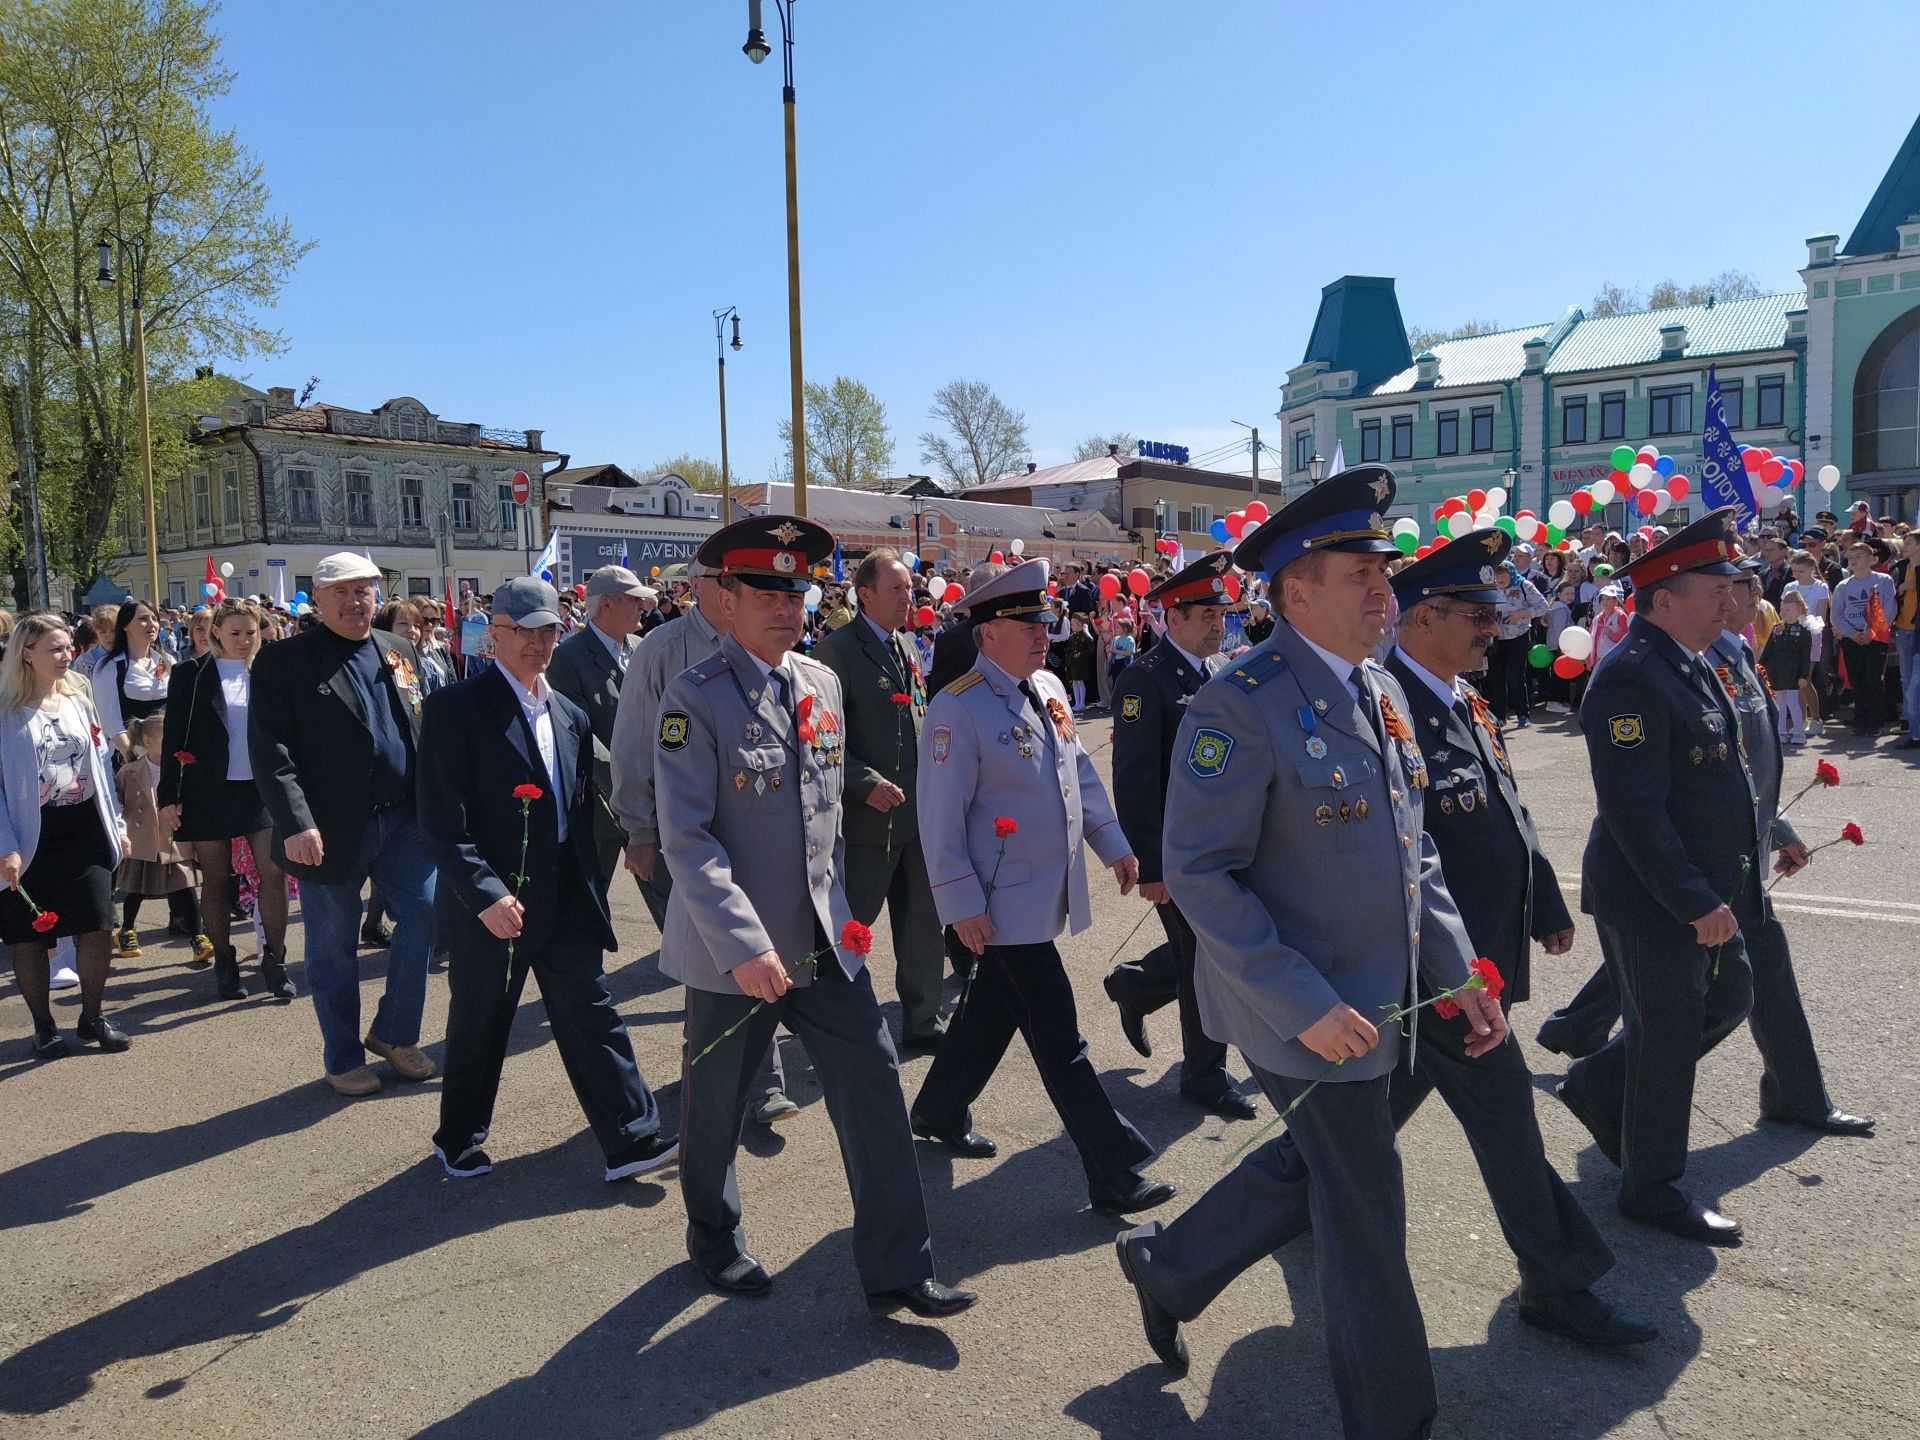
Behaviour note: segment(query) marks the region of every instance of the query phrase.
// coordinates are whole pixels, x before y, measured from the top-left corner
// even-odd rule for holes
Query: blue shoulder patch
[[[704,685],[724,674],[730,673],[731,662],[724,652],[715,652],[714,654],[690,667],[689,672],[697,685]]]
[[[1187,763],[1192,773],[1203,778],[1214,778],[1224,773],[1235,742],[1233,738],[1222,731],[1210,728],[1199,728],[1195,733]]]
[[[1287,659],[1276,650],[1235,665],[1230,669],[1222,671],[1219,677],[1251,694],[1258,693],[1260,686],[1277,679],[1289,669]]]

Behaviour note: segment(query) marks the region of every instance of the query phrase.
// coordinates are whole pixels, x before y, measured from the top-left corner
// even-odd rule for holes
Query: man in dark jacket
[[[640,623],[644,588],[633,573],[620,565],[599,568],[585,584],[590,619],[557,645],[547,675],[548,683],[586,713],[591,727],[593,762],[590,779],[591,829],[595,844],[597,888],[603,900],[628,840],[612,811],[611,745],[620,694],[627,666],[638,645],[634,634]]]

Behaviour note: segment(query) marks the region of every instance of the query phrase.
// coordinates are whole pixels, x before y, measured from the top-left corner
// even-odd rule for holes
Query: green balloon
[[[1611,453],[1610,458],[1613,470],[1622,471],[1630,470],[1636,461],[1637,453],[1632,446],[1622,444],[1616,447]]]
[[[1529,663],[1533,668],[1547,668],[1552,664],[1553,654],[1550,648],[1543,644],[1536,644],[1530,649],[1528,657]]]
[[[1561,540],[1565,538],[1565,531],[1560,527],[1549,523],[1546,527],[1546,535],[1547,543],[1551,546],[1557,546]]]
[[[1597,579],[1609,577],[1614,573],[1614,566],[1604,563],[1593,566],[1593,576]]]
[[[1514,518],[1507,516],[1499,516],[1495,522],[1495,528],[1503,531],[1510,536],[1515,536],[1517,532],[1516,522]]]
[[[1418,536],[1412,533],[1402,532],[1393,537],[1395,545],[1404,554],[1411,554],[1418,546]]]

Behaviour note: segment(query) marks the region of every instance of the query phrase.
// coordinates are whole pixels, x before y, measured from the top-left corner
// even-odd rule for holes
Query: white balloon
[[[946,603],[958,587],[947,582],[944,578],[940,578],[933,584],[929,586],[929,594],[931,602],[937,605]]]
[[[1573,525],[1577,516],[1577,512],[1569,500],[1563,498],[1555,501],[1549,507],[1548,522],[1564,531],[1569,530]]]
[[[1594,641],[1592,635],[1586,628],[1576,625],[1570,625],[1562,630],[1560,638],[1560,648],[1563,655],[1585,662],[1594,651]]]
[[[1473,528],[1482,530],[1494,528],[1498,517],[1497,512],[1489,506],[1478,513],[1473,519]]]
[[[901,554],[901,561],[906,564],[910,570],[918,569],[919,559],[918,555],[911,551],[906,551]]]
[[[1010,549],[1012,554],[1017,555],[1024,555],[1025,543],[1024,538],[1016,538],[1011,542]]]
[[[940,603],[944,589],[945,581],[944,577],[934,571],[924,577],[924,581],[934,603]]]
[[[1817,481],[1823,490],[1830,493],[1838,486],[1841,478],[1840,470],[1834,464],[1828,464],[1821,467],[1817,474]]]
[[[1642,462],[1638,462],[1628,470],[1628,478],[1634,489],[1643,489],[1654,482],[1656,472],[1652,465]]]
[[[1458,538],[1470,533],[1475,526],[1475,518],[1463,509],[1451,515],[1448,520],[1448,532],[1450,537]]]
[[[1419,523],[1411,517],[1402,517],[1394,522],[1391,533],[1395,535],[1406,534],[1419,535]]]
[[[1617,496],[1616,489],[1610,480],[1604,478],[1594,483],[1590,488],[1591,493],[1597,506],[1604,506],[1613,502]]]
[[[224,562],[220,567],[220,572],[223,577],[231,578],[234,573],[234,565],[230,562]]]
[[[1504,487],[1495,486],[1487,491],[1487,508],[1497,512],[1504,507],[1508,498],[1508,493]]]
[[[1654,514],[1658,515],[1666,513],[1674,503],[1671,493],[1665,490],[1659,490],[1655,493],[1655,503]]]
[[[823,600],[823,590],[817,585],[811,585],[805,593],[805,606],[809,611],[817,609]]]
[[[1533,542],[1539,535],[1542,527],[1539,521],[1532,517],[1517,517],[1515,522],[1516,536],[1519,540],[1526,542]]]
[[[1757,498],[1758,504],[1769,509],[1777,507],[1783,500],[1786,491],[1777,486],[1768,485],[1761,487]]]

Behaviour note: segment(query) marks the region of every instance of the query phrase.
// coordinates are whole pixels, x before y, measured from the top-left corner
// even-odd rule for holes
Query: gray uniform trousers
[[[888,910],[896,964],[896,985],[902,1009],[902,1035],[930,1035],[938,1029],[942,995],[944,945],[941,925],[930,888],[924,856],[918,838],[892,848],[847,843],[844,885],[848,905],[855,919],[871,927],[884,904]]]
[[[1426,1434],[1438,1407],[1423,1319],[1406,1263],[1403,1177],[1389,1101],[1389,1075],[1369,1080],[1323,1084],[1286,1120],[1287,1133],[1261,1145],[1171,1224],[1153,1222],[1129,1243],[1137,1278],[1160,1304],[1182,1321],[1194,1319],[1233,1279],[1311,1224],[1334,1384],[1348,1440],[1405,1440]],[[1278,1112],[1313,1083],[1251,1066],[1253,1075]]]
[[[690,1256],[700,1265],[721,1269],[745,1250],[735,1158],[745,1114],[777,1024],[784,1023],[804,1039],[822,1084],[841,1152],[854,1210],[852,1249],[863,1287],[869,1294],[906,1287],[934,1277],[929,1230],[894,1046],[865,970],[849,981],[838,965],[828,961],[811,984],[792,989],[724,1039],[718,1038],[753,1009],[752,997],[688,988],[680,1166]],[[690,1060],[718,1039],[717,1046],[696,1062]]]

